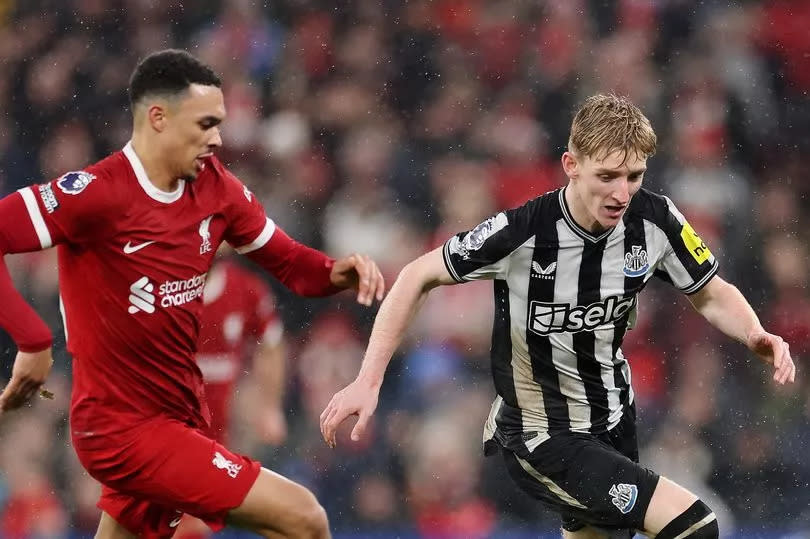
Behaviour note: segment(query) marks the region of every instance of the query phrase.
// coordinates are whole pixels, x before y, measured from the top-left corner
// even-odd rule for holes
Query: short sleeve
[[[227,226],[224,239],[235,248],[238,253],[245,254],[260,248],[269,241],[275,230],[275,223],[267,217],[263,207],[252,192],[235,176],[223,168],[224,175],[226,204],[225,215]]]
[[[19,192],[22,197],[32,224],[43,249],[62,243],[80,244],[90,242],[101,237],[109,231],[108,220],[113,210],[114,201],[111,196],[109,183],[100,171],[91,167],[86,170],[68,172],[50,182],[23,188]]]
[[[708,247],[669,198],[665,197],[668,209],[663,223],[660,224],[666,236],[668,244],[663,257],[658,263],[657,274],[665,280],[670,282],[685,294],[692,294],[698,291],[717,273],[718,267],[717,260]]]
[[[521,207],[500,212],[482,222],[471,230],[457,234],[445,242],[443,250],[444,262],[451,276],[458,282],[476,280],[505,278],[508,268],[510,255],[532,235],[531,218],[536,203],[536,199]]]

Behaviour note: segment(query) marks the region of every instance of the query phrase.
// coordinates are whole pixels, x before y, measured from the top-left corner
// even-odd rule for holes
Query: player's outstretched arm
[[[384,293],[384,280],[377,264],[366,255],[355,254],[336,260],[317,250],[302,244],[289,237],[283,230],[275,227],[269,240],[261,247],[254,250],[237,249],[239,253],[244,253],[276,278],[289,289],[299,295],[313,297],[330,295],[348,288],[358,290],[357,301],[365,305],[370,305],[376,297],[380,301]]]
[[[779,336],[766,332],[749,303],[736,287],[715,275],[701,290],[689,296],[691,303],[711,324],[729,336],[743,343],[763,361],[773,366],[775,371],[773,378],[779,385],[795,381],[796,368],[790,353],[788,344]]]
[[[456,283],[445,267],[441,247],[411,262],[402,270],[377,314],[363,362],[357,378],[345,388],[334,395],[320,417],[321,432],[326,443],[332,447],[336,446],[336,432],[341,423],[353,414],[359,418],[350,436],[356,441],[364,434],[369,420],[376,408],[380,388],[389,362],[394,352],[399,345],[408,326],[426,298],[430,290],[440,285]]]

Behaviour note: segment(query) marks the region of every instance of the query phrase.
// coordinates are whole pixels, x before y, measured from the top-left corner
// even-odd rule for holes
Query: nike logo
[[[126,254],[131,254],[136,252],[156,242],[153,240],[149,241],[137,245],[133,245],[129,241],[123,248],[123,252]]]

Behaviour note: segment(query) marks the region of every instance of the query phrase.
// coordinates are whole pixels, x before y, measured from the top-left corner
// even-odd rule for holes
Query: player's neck
[[[565,188],[564,195],[566,204],[574,221],[581,227],[592,234],[599,234],[606,230],[596,219],[591,216],[586,207],[570,184]]]
[[[146,173],[148,180],[159,190],[169,193],[173,192],[177,189],[179,182],[162,162],[163,162],[158,153],[136,135],[132,136],[132,147],[141,163]]]

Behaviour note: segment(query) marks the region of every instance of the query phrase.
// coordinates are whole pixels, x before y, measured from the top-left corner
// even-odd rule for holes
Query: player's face
[[[167,159],[171,162],[175,177],[189,180],[193,180],[204,167],[204,158],[212,155],[214,150],[222,145],[219,126],[225,117],[225,107],[222,90],[214,86],[191,84],[187,92],[175,102],[168,113],[164,148]]]
[[[624,153],[617,151],[600,160],[577,155],[571,152],[565,152],[562,157],[563,167],[570,181],[568,202],[574,218],[582,226],[594,233],[617,225],[626,211],[632,197],[640,189],[646,167],[646,158],[640,158],[633,153],[629,154],[626,159]]]

